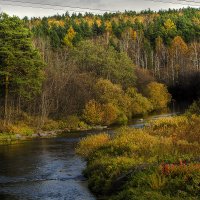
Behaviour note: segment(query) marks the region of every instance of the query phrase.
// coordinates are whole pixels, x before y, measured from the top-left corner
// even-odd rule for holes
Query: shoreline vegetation
[[[117,124],[109,126],[103,125],[89,125],[82,121],[80,121],[78,117],[74,116],[69,116],[71,117],[68,117],[67,121],[60,121],[46,120],[45,124],[42,128],[38,129],[37,126],[33,126],[34,122],[29,118],[29,120],[25,120],[14,124],[10,124],[4,125],[3,121],[0,121],[0,145],[6,145],[14,143],[19,141],[28,140],[39,138],[51,138],[56,137],[63,133],[69,133],[69,134],[77,132],[88,131],[92,130],[95,131],[107,130],[112,128],[112,127],[116,128],[122,126],[131,125],[133,124],[130,124],[132,120],[127,122],[126,124],[121,125]],[[142,123],[148,116],[153,116],[158,114],[166,113],[166,112],[165,108],[162,112],[151,113],[151,114],[144,116],[139,116],[134,118],[133,120],[141,120]]]
[[[102,199],[111,200],[161,200],[198,200],[200,192],[200,136],[199,132],[200,128],[200,116],[195,114],[197,109],[199,110],[199,102],[192,105],[186,114],[179,116],[158,119],[150,122],[142,129],[124,128],[120,129],[113,135],[109,135],[105,133],[89,136],[81,140],[76,149],[77,154],[87,161],[87,166],[83,173],[88,180],[90,190],[95,194]]]
[[[0,121],[0,145],[6,145],[14,143],[19,141],[28,140],[39,138],[51,138],[56,137],[63,133],[71,133],[83,131],[96,130],[103,130],[109,128],[106,126],[91,126],[87,125],[83,122],[79,121],[77,117],[73,116],[69,118],[71,119],[71,121],[67,121],[67,123],[63,121],[59,121],[48,120],[41,130],[36,128],[38,127],[35,127],[28,125],[23,122],[14,124],[3,125],[3,121]]]

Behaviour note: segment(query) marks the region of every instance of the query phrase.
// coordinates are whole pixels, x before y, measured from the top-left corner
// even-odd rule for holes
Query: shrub
[[[116,124],[121,125],[126,125],[128,122],[128,117],[122,112],[121,112],[118,117],[116,121]]]
[[[98,102],[100,102],[102,104],[106,104],[110,103],[111,104],[117,108],[127,116],[128,116],[130,103],[130,97],[127,95],[126,95],[121,86],[122,85],[114,84],[110,81],[109,80],[99,79],[96,84],[95,89],[96,87]]]
[[[94,125],[101,125],[103,121],[103,115],[104,115],[101,104],[100,104],[94,100],[92,100],[87,103],[83,112],[83,117],[87,123]]]
[[[61,122],[50,119],[46,119],[44,122],[44,124],[41,128],[42,130],[47,131],[56,130],[60,129],[60,123]]]
[[[156,82],[152,82],[147,86],[146,93],[147,97],[149,98],[153,106],[154,110],[159,110],[167,107],[168,104],[171,100],[171,96],[168,92],[167,87],[163,84],[161,84]]]
[[[94,193],[108,195],[110,197],[110,192],[114,192],[115,195],[110,198],[115,200],[120,199],[146,199],[187,200],[195,200],[199,199],[200,187],[200,170],[199,165],[192,162],[193,158],[198,158],[200,151],[199,130],[200,118],[196,116],[192,116],[188,118],[184,116],[165,119],[161,119],[151,122],[149,126],[142,130],[124,128],[118,131],[119,132],[111,137],[106,135],[107,139],[101,142],[101,136],[90,136],[82,140],[79,145],[80,155],[87,159],[87,167],[84,174],[89,178],[89,186]],[[120,188],[115,188],[116,180],[120,181]],[[192,163],[186,164],[186,161]],[[119,190],[118,194],[115,189]],[[120,177],[123,177],[122,181]]]
[[[186,113],[190,115],[197,114],[195,115],[200,115],[200,98],[198,101],[194,101],[193,103],[186,112]]]
[[[16,140],[16,136],[14,134],[6,133],[2,133],[4,134],[0,133],[0,144],[7,144],[11,142],[12,140]]]
[[[10,132],[11,133],[24,135],[28,135],[26,136],[34,134],[34,130],[25,124],[21,123],[23,124],[12,125]]]
[[[27,124],[20,122],[14,124],[10,124],[4,125],[3,121],[0,121],[0,133],[5,134],[5,133],[10,134],[14,134],[27,135],[31,135],[35,132],[34,129],[27,125]]]
[[[86,129],[88,128],[87,124],[86,124],[80,120],[77,116],[71,115],[73,116],[68,116],[64,122],[63,120],[63,128],[66,128],[71,130],[75,130],[79,128],[82,129]]]
[[[103,157],[100,159],[94,161],[88,168],[85,172],[86,175],[90,177],[89,180],[89,186],[92,191],[98,194],[106,194],[113,189],[113,182],[120,176],[126,173],[134,167],[134,161],[132,158],[122,157],[124,156],[121,156],[113,158],[107,157]]]
[[[151,103],[148,99],[137,92],[135,88],[130,88],[127,90],[127,94],[131,99],[131,103],[130,107],[131,115],[133,116],[140,115],[144,115],[150,112],[153,108]]]
[[[114,105],[110,103],[106,103],[108,104],[103,105],[103,124],[108,125],[110,125],[116,122],[119,114],[119,112],[118,108]]]
[[[83,157],[87,159],[91,154],[92,153],[99,148],[108,142],[110,139],[109,135],[105,134],[101,134],[97,135],[89,136],[88,137],[83,139],[78,145],[76,149],[76,153]]]
[[[154,135],[166,137],[172,137],[174,140],[175,143],[178,140],[185,140],[191,143],[197,142],[200,143],[200,136],[199,132],[200,128],[200,118],[194,115],[193,115],[188,117],[186,116],[182,116],[166,118],[159,119],[155,121],[151,121],[147,127],[146,128],[151,135]]]

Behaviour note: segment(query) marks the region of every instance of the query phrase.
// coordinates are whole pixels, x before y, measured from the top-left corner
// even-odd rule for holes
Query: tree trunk
[[[8,91],[9,79],[8,75],[6,75],[5,80],[5,95],[4,110],[4,125],[6,125],[8,121]]]

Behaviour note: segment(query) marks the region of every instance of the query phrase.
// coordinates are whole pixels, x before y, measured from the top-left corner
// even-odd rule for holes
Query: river
[[[56,138],[48,139],[36,139],[31,141],[21,142],[17,144],[5,146],[0,146],[0,200],[95,200],[96,198],[90,192],[87,187],[87,182],[82,175],[82,171],[85,166],[85,162],[78,157],[75,153],[75,147],[78,141],[83,137],[89,134],[94,134],[93,130],[88,132],[72,133],[64,134]],[[171,114],[163,115],[153,116],[144,120],[137,120],[129,126],[140,128],[150,119],[155,119],[157,118],[171,116]],[[113,130],[109,130],[108,132],[113,132]]]

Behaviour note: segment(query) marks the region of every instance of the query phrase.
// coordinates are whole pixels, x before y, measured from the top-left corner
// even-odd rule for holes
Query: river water
[[[48,139],[39,139],[23,142],[17,144],[5,146],[0,146],[0,200],[95,200],[96,198],[90,192],[87,187],[87,182],[82,175],[82,171],[85,166],[85,162],[76,155],[74,150],[77,143],[81,138],[89,134],[94,134],[94,132],[90,131],[89,132],[71,133],[64,134],[56,138]],[[133,123],[135,124],[130,124],[130,127],[142,127],[149,119],[144,120],[138,120]],[[170,116],[171,114],[154,116],[151,119]],[[113,132],[113,130],[109,130],[109,132]]]
[[[95,198],[89,191],[87,188],[87,183],[81,173],[85,166],[85,163],[74,153],[75,146],[81,137],[86,134],[81,133],[73,133],[73,134],[51,139],[40,139],[7,146],[0,146],[0,200],[30,200],[34,199],[43,200],[94,200]]]

